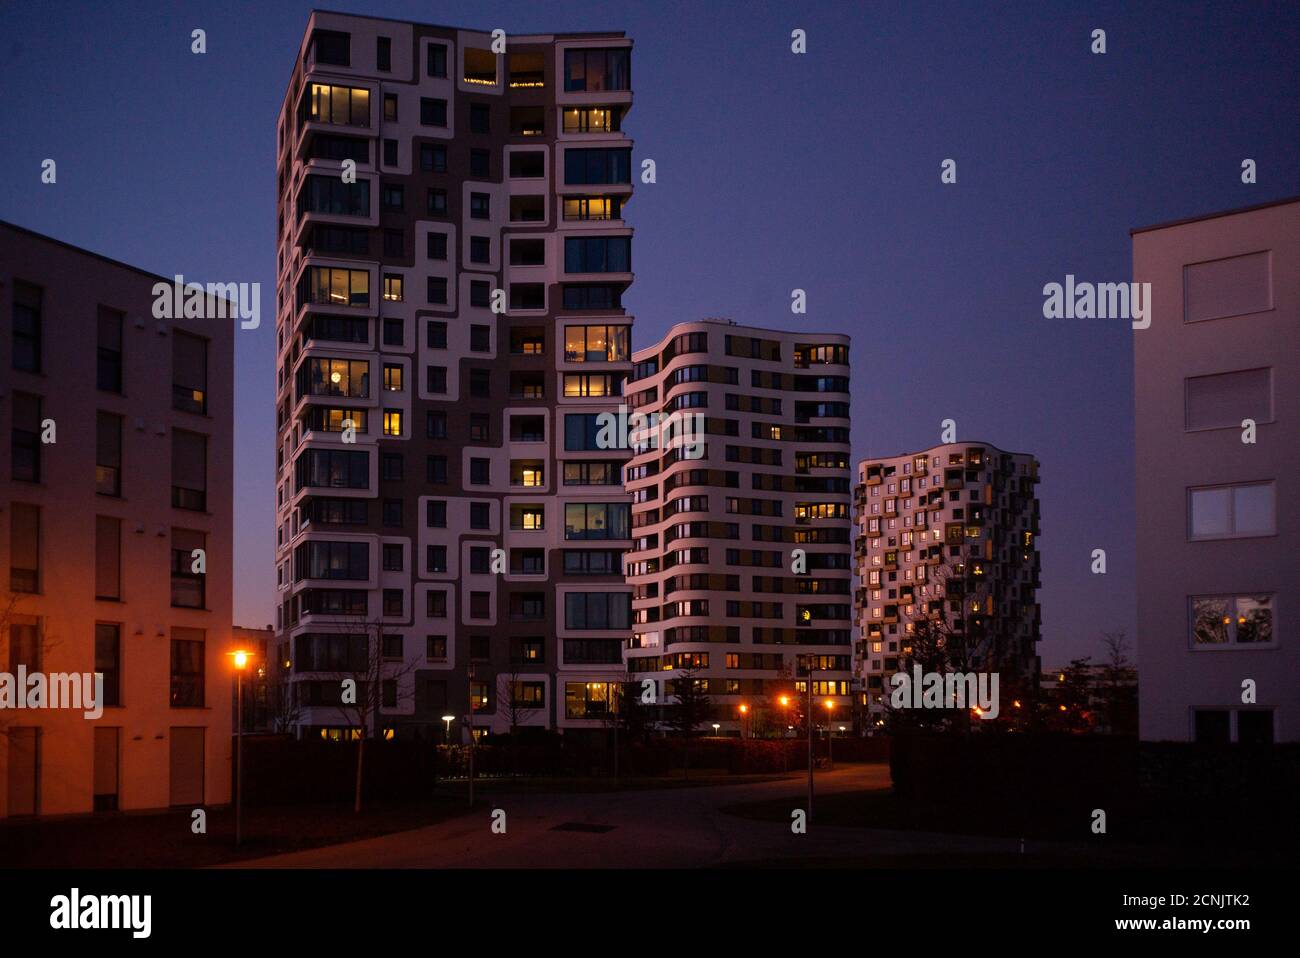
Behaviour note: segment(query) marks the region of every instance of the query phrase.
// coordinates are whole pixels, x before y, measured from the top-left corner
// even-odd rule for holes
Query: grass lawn
[[[192,834],[190,811],[96,815],[0,823],[0,868],[181,868],[209,866],[362,839],[431,825],[468,812],[463,794],[450,793],[421,801],[373,802],[357,816],[350,805],[328,804],[243,809],[243,844],[234,846],[234,808],[207,809],[207,834]]]

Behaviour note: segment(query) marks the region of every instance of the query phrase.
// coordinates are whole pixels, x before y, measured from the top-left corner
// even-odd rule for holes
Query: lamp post
[[[813,682],[812,678],[813,670],[810,666],[807,670],[806,684],[807,696],[807,704],[806,717],[808,725],[808,775],[807,814],[810,823],[813,817],[814,779],[814,755],[813,740],[815,724],[815,718],[813,706]]]
[[[783,711],[783,720],[787,722],[787,732],[790,727],[788,724],[788,715],[789,697],[785,695],[780,695],[779,702]],[[784,743],[785,736],[782,736],[781,752],[783,759],[783,774],[788,773],[788,750]]]
[[[469,693],[467,701],[467,715],[466,720],[468,732],[468,803],[471,808],[474,803],[474,738],[473,715],[474,710],[473,691],[474,668],[471,664],[467,671],[467,688]]]
[[[833,771],[833,737],[832,714],[835,704],[833,700],[827,699],[825,703],[827,711],[828,745],[828,770]]]
[[[238,650],[231,653],[236,675],[236,710],[237,714],[236,743],[236,782],[235,805],[236,818],[235,829],[235,845],[240,845],[242,841],[242,788],[243,784],[242,767],[242,675],[248,663],[249,654],[243,650]]]
[[[712,723],[712,727],[714,731],[715,737],[717,737],[719,733],[721,727],[719,723]]]
[[[451,722],[457,717],[453,715],[445,715],[440,718],[446,723],[445,738],[445,743],[450,745],[450,728]]]
[[[746,722],[748,710],[748,705],[744,703],[739,704],[740,720],[740,729],[742,741],[746,736]]]

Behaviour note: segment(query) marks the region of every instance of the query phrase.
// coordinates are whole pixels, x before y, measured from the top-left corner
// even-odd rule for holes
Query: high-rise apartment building
[[[648,678],[656,681],[656,702],[673,705],[677,680],[689,675],[709,698],[717,724],[728,734],[759,734],[785,726],[778,691],[806,692],[810,677],[821,721],[828,712],[850,721],[851,637],[849,338],[844,335],[784,332],[741,326],[726,320],[707,320],[675,325],[659,344],[636,351],[626,394],[631,412],[658,419],[632,435],[634,449],[625,480],[632,499],[633,546],[627,557],[626,575],[633,588],[632,634],[625,658],[636,689]]]
[[[476,728],[600,729],[604,682],[619,670],[631,612],[620,560],[629,543],[629,505],[620,480],[626,450],[598,445],[598,415],[615,407],[630,364],[631,319],[621,304],[631,280],[631,233],[622,216],[632,191],[630,141],[621,129],[631,105],[630,42],[621,32],[514,36],[315,11],[303,38],[279,119],[277,561],[279,590],[276,663],[288,662],[302,727],[331,738],[349,734],[358,724],[340,705],[341,677],[365,673],[382,689],[377,729],[418,728],[443,736],[445,714],[463,717],[472,698]]]
[[[222,804],[230,800],[231,663],[227,658],[231,628],[233,319],[154,318],[155,286],[174,282],[9,224],[0,224],[0,425],[8,439],[0,448],[0,640],[0,747],[0,817]],[[102,714],[89,718],[84,708],[69,707],[73,677],[103,675]],[[46,678],[44,707],[32,707],[33,675]]]
[[[1038,463],[1032,455],[1003,452],[987,443],[965,442],[941,445],[911,454],[863,460],[859,465],[854,500],[857,534],[855,551],[858,575],[856,667],[862,680],[859,700],[868,726],[882,723],[891,690],[890,676],[906,666],[918,628],[932,640],[968,650],[971,670],[998,670],[1004,689],[1009,679],[1033,680],[1040,670],[1035,648],[1040,636],[1040,613],[1036,598],[1041,564],[1036,542],[1039,532]]]
[[[1132,231],[1134,281],[1150,284],[1150,326],[1133,332],[1135,364],[1139,703],[1141,738],[1152,740],[1261,743],[1300,740],[1300,637],[1290,617],[1300,584],[1300,497],[1295,493],[1300,466],[1300,197]]]

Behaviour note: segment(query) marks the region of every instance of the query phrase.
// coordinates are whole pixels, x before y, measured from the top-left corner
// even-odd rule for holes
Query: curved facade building
[[[624,659],[636,685],[653,678],[660,703],[673,704],[675,683],[684,673],[702,685],[722,734],[766,734],[786,728],[778,697],[784,692],[805,693],[810,669],[820,720],[850,721],[851,633],[849,338],[843,335],[784,332],[741,326],[727,320],[709,319],[675,326],[661,343],[634,353],[633,375],[624,389],[630,411],[659,421],[632,427],[633,452],[624,481],[632,499],[633,544],[624,571],[633,591],[633,626]]]

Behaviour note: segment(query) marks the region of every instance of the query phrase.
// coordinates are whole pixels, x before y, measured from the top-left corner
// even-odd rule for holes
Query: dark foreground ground
[[[358,817],[348,805],[245,810],[245,845],[233,846],[233,812],[210,811],[207,836],[192,835],[188,813],[114,816],[0,825],[0,865],[11,867],[347,867],[378,868],[517,867],[539,868],[782,867],[1099,868],[1282,865],[1294,860],[1294,849],[1262,839],[1258,828],[1248,838],[1197,822],[1136,821],[1129,814],[1105,835],[1092,835],[1088,819],[1043,808],[1030,817],[982,806],[959,793],[929,804],[904,803],[893,795],[885,763],[838,765],[833,772],[818,772],[813,819],[803,834],[791,830],[794,813],[807,809],[806,774],[738,777],[697,771],[688,782],[673,778],[624,782],[556,780],[482,782],[474,808],[469,808],[463,784],[443,783],[437,796],[422,802],[372,804]]]

